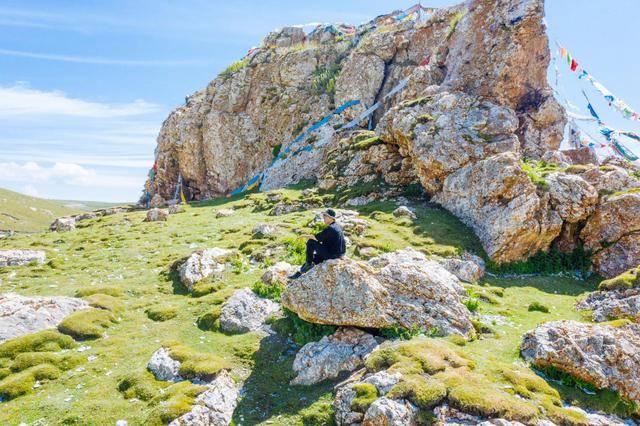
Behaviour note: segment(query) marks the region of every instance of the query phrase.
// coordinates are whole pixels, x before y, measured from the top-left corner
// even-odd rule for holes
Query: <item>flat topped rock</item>
[[[87,302],[81,299],[66,297],[26,297],[13,293],[0,294],[0,343],[13,338],[51,328],[55,328],[68,315],[79,310],[85,309],[89,306]]]
[[[553,321],[541,325],[525,334],[521,348],[521,354],[526,360],[539,367],[552,367],[602,389],[611,389],[616,391],[623,397],[635,402],[640,403],[640,344],[640,324],[631,324],[620,327],[583,323],[575,321]]]
[[[0,250],[0,267],[13,266],[19,266],[28,264],[32,262],[36,262],[41,265],[45,262],[46,258],[45,252],[40,250]]]
[[[268,299],[261,298],[248,288],[244,288],[236,291],[224,304],[221,310],[220,321],[220,327],[222,331],[229,333],[243,333],[258,330],[269,316],[279,310],[280,306],[276,303]]]
[[[288,283],[282,297],[283,306],[295,312],[303,319],[314,323],[371,328],[388,328],[396,326],[407,328],[419,328],[425,331],[437,331],[442,334],[456,333],[465,336],[473,330],[468,309],[461,303],[466,294],[458,279],[436,262],[427,260],[424,254],[409,248],[375,257],[366,263],[347,258],[328,261],[316,266],[300,278]]]

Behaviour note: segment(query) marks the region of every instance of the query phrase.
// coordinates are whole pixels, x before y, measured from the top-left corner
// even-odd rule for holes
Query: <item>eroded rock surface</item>
[[[297,374],[291,383],[297,385],[311,385],[327,379],[333,379],[343,372],[351,372],[363,365],[365,357],[379,345],[372,335],[355,328],[344,328],[338,330],[332,335],[323,337],[320,341],[309,343],[302,347],[296,356],[293,365],[293,369]]]
[[[65,232],[72,231],[76,229],[76,221],[74,217],[62,217],[57,219],[51,224],[50,229],[51,231],[60,232]]]
[[[466,336],[472,329],[468,310],[461,302],[466,293],[457,278],[436,262],[428,260],[423,254],[412,249],[406,249],[392,253],[388,253],[365,262],[361,262],[346,258],[328,261],[316,266],[297,280],[287,285],[282,297],[282,305],[295,312],[302,318],[311,322],[347,326],[378,328],[386,328],[397,326],[408,328],[438,329],[443,334],[457,333]]]
[[[220,327],[222,331],[229,333],[243,333],[258,330],[269,316],[277,312],[281,308],[278,304],[270,300],[259,297],[248,288],[244,288],[236,291],[225,303],[222,307],[220,317]]]
[[[288,277],[292,275],[297,272],[299,268],[286,262],[279,262],[274,265],[269,267],[261,277],[262,282],[268,285],[274,285],[278,283],[283,285],[287,283]]]
[[[179,371],[181,363],[170,356],[170,352],[167,348],[161,347],[153,353],[147,364],[147,369],[154,375],[157,380],[164,381],[179,381],[183,379],[179,376]]]
[[[166,221],[168,218],[169,213],[168,210],[166,210],[158,208],[153,208],[148,211],[146,217],[145,221],[148,222],[162,221]]]
[[[32,262],[34,262],[40,265],[44,263],[46,259],[46,255],[44,251],[38,250],[0,250],[0,267],[13,266],[19,266],[26,265]]]
[[[521,354],[526,360],[539,367],[552,367],[598,387],[617,391],[624,397],[636,403],[640,402],[640,376],[636,373],[640,368],[640,324],[631,324],[619,327],[581,323],[574,321],[553,321],[541,325],[525,334],[521,348]]]
[[[475,283],[484,276],[485,270],[485,262],[479,257],[468,252],[464,252],[460,257],[455,257],[436,259],[443,267],[462,281],[470,283]]]
[[[88,303],[81,299],[66,297],[27,297],[12,293],[5,293],[0,295],[0,342],[27,334],[51,328],[55,328],[64,318],[72,313],[89,307]]]
[[[576,305],[577,310],[587,310],[592,311],[592,319],[597,322],[601,322],[623,318],[640,319],[640,287],[623,290],[599,291],[591,293],[583,300]]]

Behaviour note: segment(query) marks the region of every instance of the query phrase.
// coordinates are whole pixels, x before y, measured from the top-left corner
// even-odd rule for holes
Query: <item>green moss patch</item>
[[[5,400],[10,400],[19,397],[28,393],[33,392],[33,387],[37,381],[44,381],[56,379],[60,376],[61,372],[58,368],[48,364],[42,364],[27,369],[15,374],[9,375],[0,381],[0,397]]]
[[[97,294],[101,294],[108,295],[114,297],[118,297],[122,296],[123,292],[121,288],[113,286],[93,286],[91,287],[87,287],[77,290],[75,296],[78,297],[85,297]]]
[[[58,326],[58,329],[61,333],[69,335],[76,339],[82,340],[91,339],[96,339],[102,337],[107,328],[116,322],[112,314],[106,311],[97,309],[90,309],[73,313],[65,318]]]
[[[123,306],[122,302],[118,298],[105,294],[98,293],[85,297],[85,299],[91,307],[107,310],[112,312],[116,312],[122,310]]]
[[[219,318],[221,313],[221,306],[214,306],[211,310],[198,317],[197,322],[198,327],[203,330],[214,331],[219,330],[220,326]]]
[[[14,358],[18,353],[33,352],[57,352],[66,349],[74,348],[76,345],[75,341],[70,337],[53,330],[45,330],[35,333],[26,335],[6,341],[0,345],[0,358]]]
[[[160,393],[161,389],[166,388],[166,383],[155,380],[154,376],[150,372],[146,371],[142,373],[135,373],[124,376],[118,381],[118,391],[122,393],[123,397],[127,399],[136,398],[147,402]]]
[[[171,357],[181,362],[179,373],[183,378],[192,379],[198,378],[204,380],[212,380],[218,372],[223,369],[227,369],[231,367],[230,363],[222,357],[209,353],[198,352],[188,347],[178,343],[167,344]]]
[[[545,305],[539,302],[531,302],[528,307],[528,311],[532,312],[536,312],[549,313],[549,308]]]
[[[369,407],[378,397],[378,393],[377,389],[373,384],[365,383],[357,383],[352,388],[356,393],[356,397],[352,401],[350,406],[351,410],[362,413],[366,412]]]
[[[157,305],[147,309],[145,312],[148,318],[154,321],[160,321],[158,322],[166,321],[172,319],[176,317],[178,313],[178,308],[172,305]]]
[[[599,290],[607,291],[608,290],[618,290],[629,289],[633,288],[640,287],[640,265],[639,267],[631,269],[613,278],[606,280],[602,281],[599,285]]]
[[[148,425],[164,425],[190,411],[198,395],[206,390],[205,386],[194,385],[187,381],[183,381],[172,385],[168,387],[159,395],[151,399],[149,403],[151,407],[150,413],[145,423]]]

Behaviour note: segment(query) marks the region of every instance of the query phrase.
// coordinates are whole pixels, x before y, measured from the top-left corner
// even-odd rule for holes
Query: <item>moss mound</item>
[[[113,286],[94,286],[88,287],[77,290],[75,296],[78,297],[85,297],[97,294],[101,294],[108,295],[114,297],[118,297],[123,295],[123,292],[121,288]]]
[[[145,312],[148,318],[154,321],[160,322],[169,320],[174,318],[178,315],[178,310],[175,306],[171,305],[158,305],[147,309]]]
[[[107,310],[112,312],[116,312],[120,311],[123,307],[122,302],[117,298],[113,296],[105,294],[100,293],[96,293],[89,296],[85,297],[85,299],[91,307]]]
[[[61,333],[69,335],[79,340],[96,339],[102,337],[106,329],[116,321],[112,314],[108,311],[96,309],[90,309],[73,313],[67,317],[58,325],[58,329]]]
[[[179,343],[169,342],[164,345],[170,350],[171,357],[181,362],[179,373],[183,378],[192,379],[198,378],[204,380],[212,380],[220,370],[231,368],[231,364],[223,358],[214,354],[198,352],[190,348]]]
[[[377,389],[374,385],[367,383],[359,383],[355,385],[354,384],[353,389],[356,393],[356,398],[353,399],[351,403],[351,409],[358,412],[365,413],[368,408],[378,397],[378,393]]]
[[[629,270],[613,278],[606,280],[602,281],[599,286],[599,290],[607,291],[610,290],[619,290],[635,288],[640,287],[640,266]]]
[[[76,345],[75,341],[70,337],[53,330],[45,330],[35,333],[26,335],[6,341],[0,345],[0,358],[14,358],[17,354],[27,352],[57,352],[66,349],[74,348]]]

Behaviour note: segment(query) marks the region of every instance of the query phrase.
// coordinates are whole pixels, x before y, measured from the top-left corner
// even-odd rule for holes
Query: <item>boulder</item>
[[[536,187],[521,168],[519,158],[513,153],[506,153],[491,157],[457,170],[446,178],[441,192],[432,199],[454,214],[475,231],[488,255],[496,262],[501,263],[514,261],[529,257],[539,251],[547,251],[554,239],[560,235],[562,223],[561,216],[550,208],[549,194],[539,194]]]
[[[222,307],[219,320],[221,330],[228,333],[243,333],[258,330],[269,316],[279,311],[280,307],[278,304],[270,300],[259,297],[248,288],[244,288],[236,291],[225,303]]]
[[[547,163],[554,164],[562,168],[568,167],[568,166],[572,165],[572,160],[566,155],[561,151],[553,150],[545,152],[542,156],[542,160]]]
[[[640,288],[625,289],[608,291],[599,291],[591,293],[584,299],[576,304],[576,309],[591,311],[592,321],[601,322],[622,318],[640,319]]]
[[[74,218],[76,222],[85,220],[94,219],[98,217],[99,215],[95,212],[86,212],[88,213],[78,214],[80,215],[75,215]]]
[[[485,272],[485,263],[481,258],[465,251],[462,256],[438,259],[437,260],[445,269],[462,281],[470,283],[475,283],[483,277]]]
[[[59,232],[63,232],[72,231],[76,229],[76,222],[74,217],[62,217],[57,219],[51,224],[50,229],[52,231]]]
[[[0,250],[0,267],[28,265],[27,264],[34,262],[40,265],[45,263],[46,255],[44,251],[40,250]]]
[[[180,265],[178,269],[181,281],[187,288],[190,292],[194,285],[198,282],[214,273],[221,273],[225,268],[225,264],[229,256],[233,254],[232,250],[216,248],[199,250],[193,253]]]
[[[572,164],[581,165],[594,164],[598,164],[599,162],[597,155],[594,150],[588,147],[581,147],[583,148],[571,149],[562,151],[563,154],[570,159]]]
[[[409,402],[402,400],[396,400],[383,397],[376,400],[370,405],[365,414],[362,424],[364,426],[410,426],[417,425],[418,408]]]
[[[180,381],[184,379],[179,375],[179,371],[181,364],[179,361],[172,358],[168,349],[163,347],[161,347],[153,353],[147,365],[147,369],[154,375],[157,380],[164,381]]]
[[[236,407],[239,395],[238,387],[233,380],[229,372],[225,370],[221,370],[212,381],[207,384],[207,389],[197,397],[193,406],[190,412],[183,415],[169,423],[170,426],[226,426],[231,424],[233,413]]]
[[[184,207],[182,205],[178,204],[173,204],[168,207],[168,213],[171,214],[175,214],[184,213],[185,211]]]
[[[316,266],[297,280],[288,284],[282,296],[282,305],[295,312],[303,319],[314,323],[373,328],[388,328],[396,326],[429,330],[435,329],[444,334],[454,333],[466,336],[473,330],[469,310],[461,303],[466,294],[458,279],[435,261],[427,260],[424,254],[410,248],[392,253],[388,253],[365,262],[357,261],[347,258],[326,261]]]
[[[640,180],[630,175],[628,171],[621,167],[613,165],[608,165],[600,167],[592,166],[580,174],[581,177],[595,187],[598,192],[605,194],[609,194],[618,192],[622,192],[626,190],[640,187]]]
[[[74,312],[89,308],[88,303],[81,299],[66,297],[27,297],[12,293],[0,294],[0,343],[13,338],[47,329],[54,328],[67,316]]]
[[[274,265],[270,266],[261,277],[262,282],[266,284],[271,286],[279,283],[280,284],[284,285],[288,282],[288,277],[292,275],[297,272],[299,268],[286,262],[279,262]]]
[[[602,389],[611,389],[633,402],[640,403],[640,376],[636,373],[640,368],[640,324],[630,324],[619,327],[589,324],[572,321],[553,321],[541,325],[524,335],[521,351],[523,357],[537,367],[552,367]]]
[[[320,341],[309,343],[302,347],[296,356],[293,365],[293,370],[297,375],[290,383],[294,385],[312,385],[321,381],[338,377],[340,373],[353,371],[364,364],[364,358],[379,345],[372,335],[355,328],[341,328],[331,335],[323,337]]]
[[[166,221],[168,218],[169,213],[167,210],[156,208],[155,208],[148,210],[145,221],[148,222],[162,221]]]
[[[393,211],[393,215],[397,217],[406,217],[413,220],[417,218],[415,214],[411,209],[406,206],[400,206]]]

